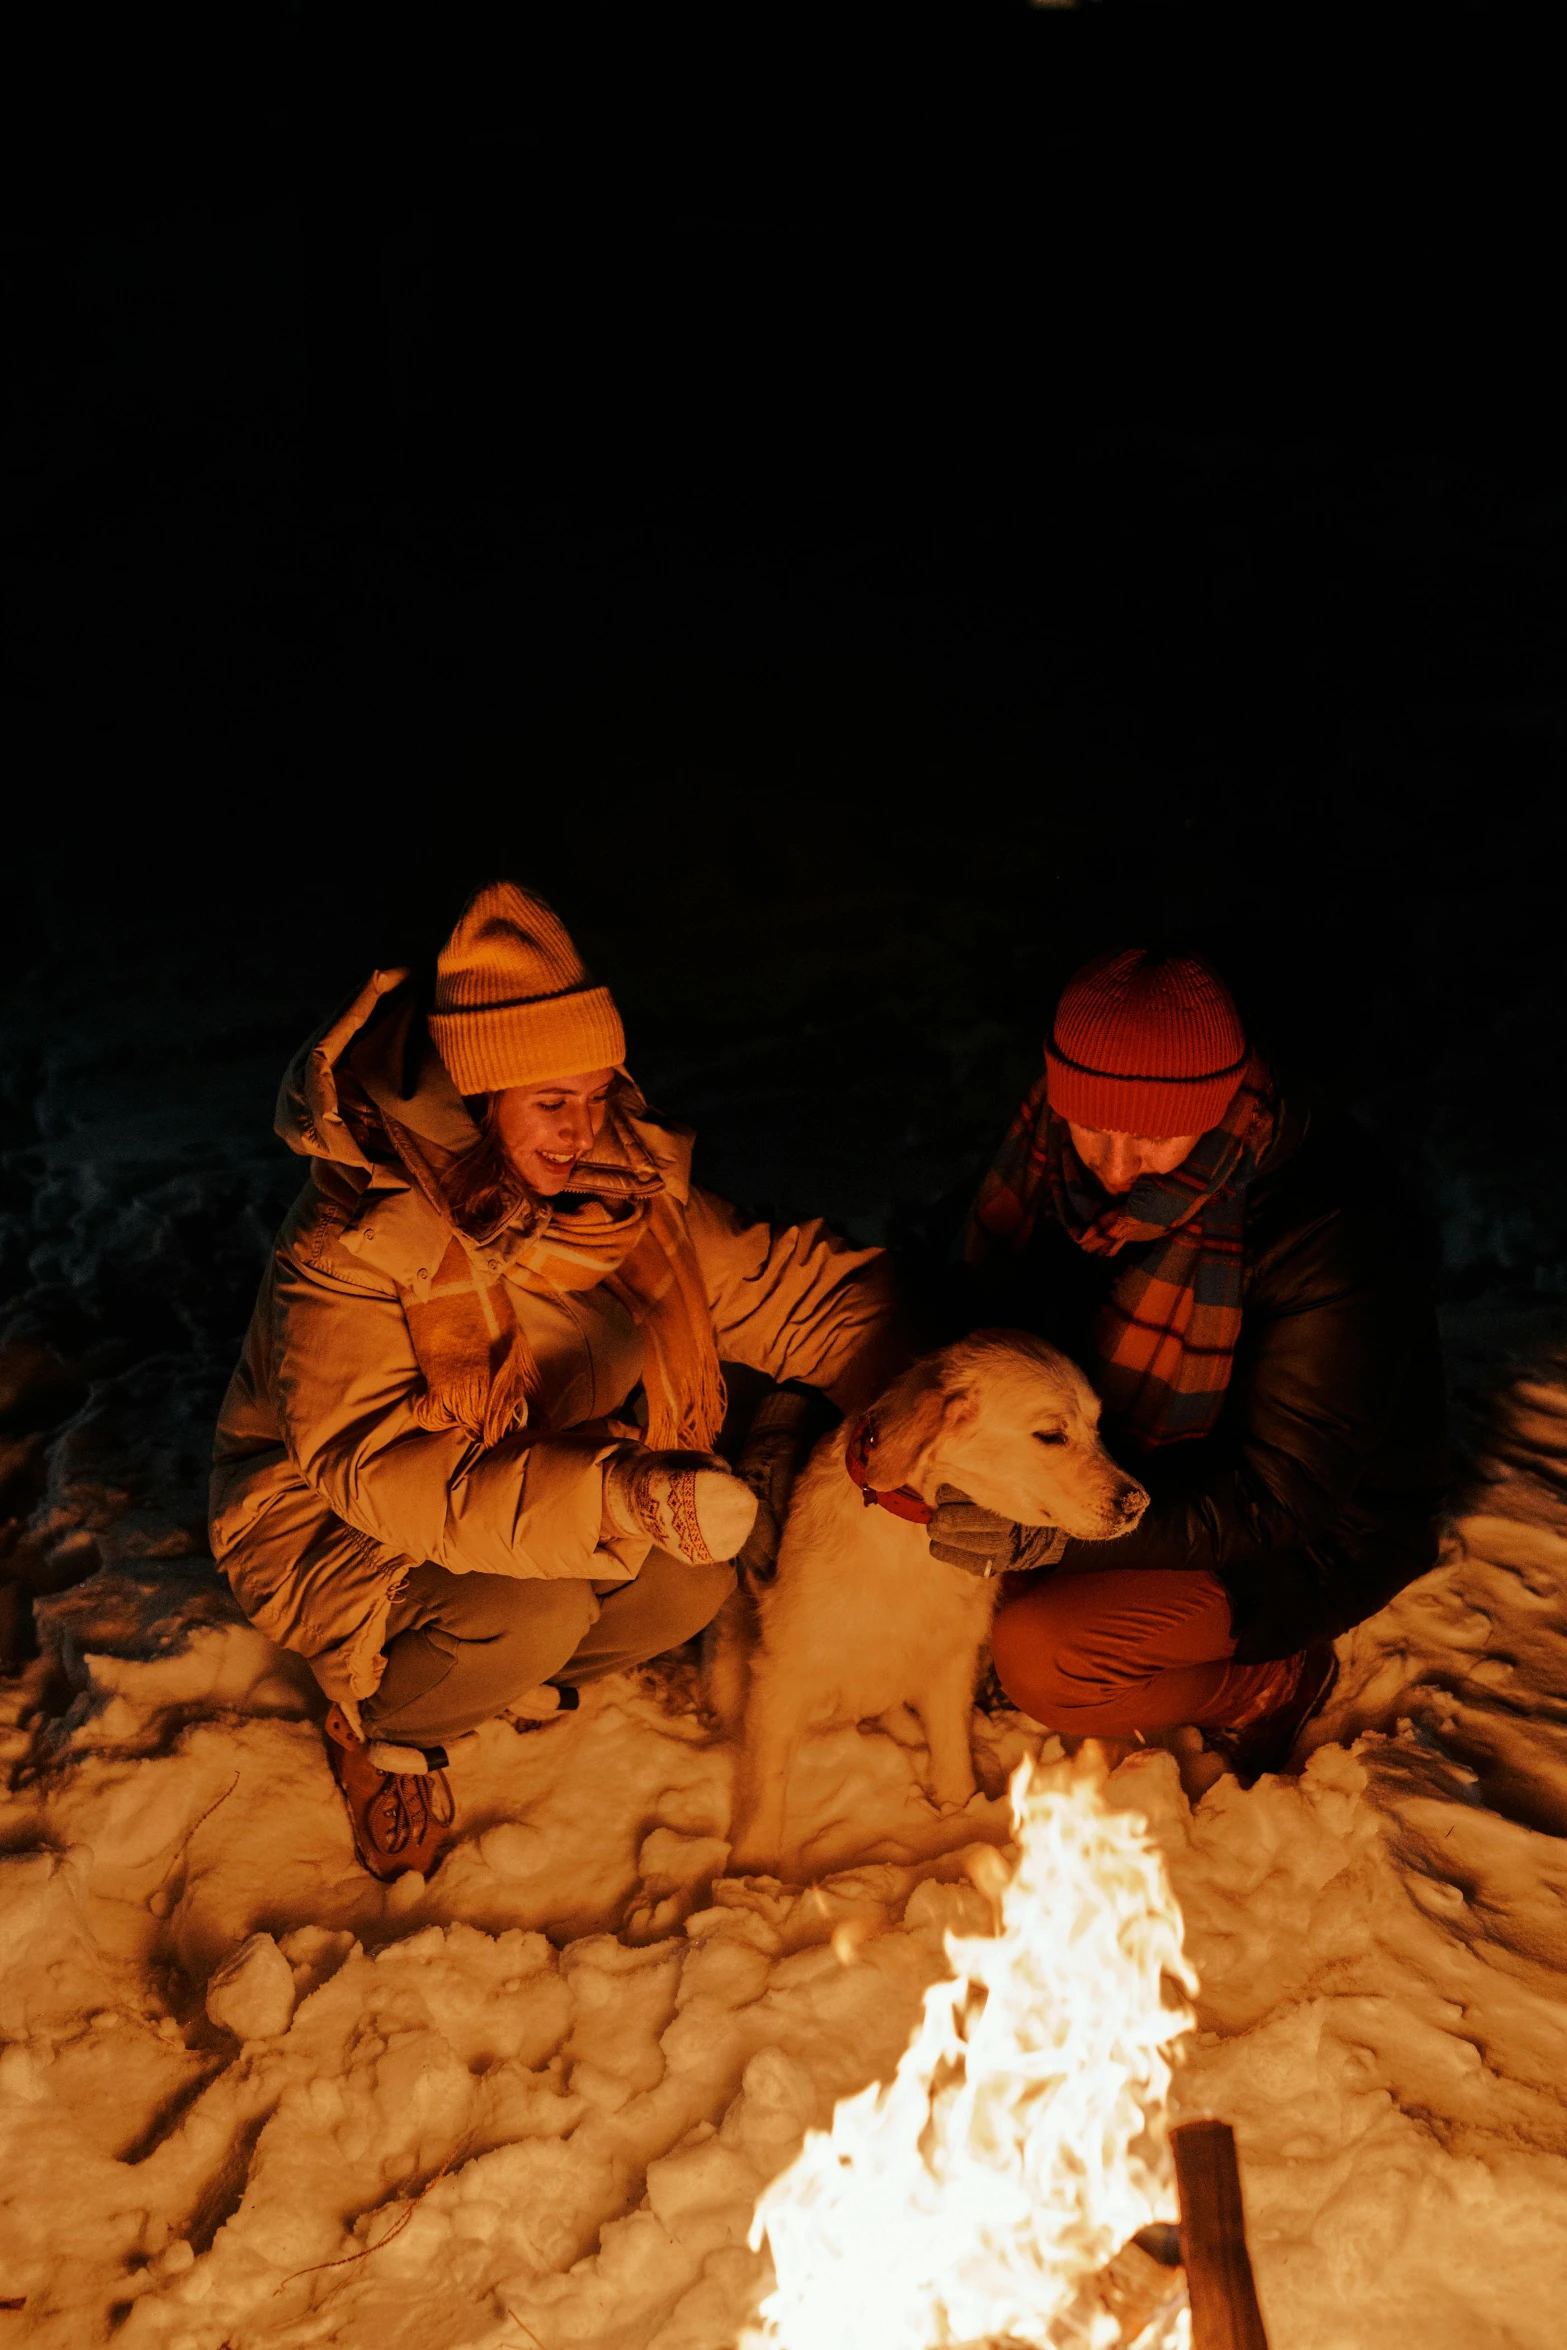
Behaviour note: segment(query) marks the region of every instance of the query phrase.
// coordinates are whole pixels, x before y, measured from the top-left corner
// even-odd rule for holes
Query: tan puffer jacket
[[[473,1142],[476,1131],[436,1057],[418,1011],[380,1003],[406,976],[378,971],[344,1014],[295,1058],[280,1092],[277,1131],[313,1168],[279,1235],[219,1421],[211,1489],[212,1547],[248,1617],[273,1640],[307,1657],[323,1689],[351,1711],[379,1684],[387,1612],[402,1577],[425,1560],[459,1572],[615,1582],[639,1570],[648,1545],[599,1546],[602,1461],[615,1440],[605,1422],[626,1410],[642,1377],[642,1334],[605,1287],[551,1299],[511,1283],[512,1302],[538,1364],[545,1393],[528,1426],[487,1449],[465,1428],[426,1429],[411,1409],[422,1384],[401,1300],[426,1294],[453,1230],[399,1168],[371,1163],[339,1111],[338,1068],[351,1058],[356,1083],[373,1098],[391,1084],[402,1125],[450,1150]],[[853,1249],[818,1221],[772,1230],[690,1183],[690,1137],[650,1121],[639,1132],[656,1156],[670,1196],[682,1204],[705,1283],[721,1356],[772,1376],[828,1386],[886,1326],[890,1312],[882,1251]],[[387,1072],[388,1057],[413,1065],[411,1078]]]

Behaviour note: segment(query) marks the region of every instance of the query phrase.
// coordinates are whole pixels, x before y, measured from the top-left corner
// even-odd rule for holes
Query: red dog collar
[[[870,1455],[878,1441],[873,1416],[867,1412],[858,1422],[847,1444],[845,1462],[850,1479],[860,1491],[865,1506],[879,1506],[900,1518],[919,1525],[929,1525],[935,1513],[931,1505],[906,1486],[888,1490],[875,1489],[870,1482]]]

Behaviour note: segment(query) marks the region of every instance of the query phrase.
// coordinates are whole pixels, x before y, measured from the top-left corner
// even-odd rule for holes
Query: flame
[[[1122,2336],[1094,2281],[1138,2229],[1176,2207],[1164,2118],[1173,2044],[1193,2022],[1185,2000],[1198,1986],[1182,1947],[1182,1919],[1143,1819],[1105,1807],[1098,1756],[1087,1766],[1018,1767],[1010,1788],[1019,1859],[998,1897],[997,1935],[945,1938],[954,1974],[927,1990],[922,2017],[893,2079],[838,2103],[829,2132],[810,2132],[797,2159],[759,2198],[749,2241],[770,2246],[777,2281],[743,2350],[920,2350],[1009,2339],[1064,2350],[1106,2350]]]

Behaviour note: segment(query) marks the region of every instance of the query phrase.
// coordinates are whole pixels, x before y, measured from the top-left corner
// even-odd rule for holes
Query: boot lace
[[[455,1817],[455,1803],[445,1771],[434,1771],[421,1774],[386,1774],[382,1787],[366,1808],[367,1825],[378,1850],[391,1858],[452,1824]]]

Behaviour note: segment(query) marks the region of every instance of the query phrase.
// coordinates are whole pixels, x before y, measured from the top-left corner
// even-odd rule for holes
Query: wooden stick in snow
[[[1193,2350],[1268,2350],[1245,2239],[1243,2210],[1233,2130],[1219,2120],[1199,2120],[1176,2126],[1170,2133],[1179,2193],[1181,2246],[1191,2310]]]

